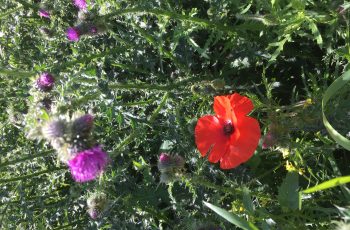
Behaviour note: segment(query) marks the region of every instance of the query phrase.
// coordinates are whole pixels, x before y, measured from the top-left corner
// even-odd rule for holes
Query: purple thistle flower
[[[166,154],[167,153],[161,153],[159,160],[157,165],[159,170],[162,172],[168,171],[174,169],[182,169],[184,166],[185,162],[183,158],[181,156],[177,155],[174,156]]]
[[[37,78],[36,84],[39,89],[43,91],[49,91],[53,88],[54,84],[55,81],[53,76],[50,74],[46,72],[42,73],[38,79]]]
[[[262,149],[266,149],[272,147],[276,144],[276,139],[271,131],[268,131],[266,135],[264,136],[262,145]]]
[[[74,0],[74,5],[80,9],[81,10],[86,10],[87,6],[86,0]]]
[[[93,180],[102,172],[103,172],[109,161],[109,156],[98,146],[83,151],[78,153],[73,159],[68,161],[68,165],[70,169],[73,179],[78,182],[85,182]]]
[[[41,17],[50,18],[50,14],[47,10],[43,9],[39,9],[39,16]]]
[[[90,209],[89,208],[88,213],[91,219],[95,220],[99,217],[100,213],[99,214],[98,210],[94,209]]]
[[[96,26],[92,26],[89,28],[89,32],[93,34],[99,33],[98,32],[98,28]]]
[[[169,163],[170,163],[171,158],[170,157],[170,156],[165,153],[161,153],[160,157],[159,158],[159,162],[162,163],[166,163],[164,164]]]
[[[79,29],[76,27],[70,27],[66,32],[67,38],[71,41],[78,41],[80,37],[81,34]]]

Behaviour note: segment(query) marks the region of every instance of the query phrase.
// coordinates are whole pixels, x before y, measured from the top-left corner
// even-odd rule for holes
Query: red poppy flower
[[[216,96],[214,99],[214,110],[217,115],[208,115],[204,116],[199,119],[195,128],[195,141],[199,151],[203,157],[209,153],[208,160],[213,163],[220,161],[220,167],[223,169],[230,169],[235,167],[248,160],[253,154],[258,144],[261,135],[258,121],[246,115],[251,112],[254,107],[252,102],[249,98],[242,96],[237,93],[231,95],[221,96]]]

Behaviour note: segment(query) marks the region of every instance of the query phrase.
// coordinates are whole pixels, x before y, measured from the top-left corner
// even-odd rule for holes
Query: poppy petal
[[[203,157],[209,153],[208,161],[215,163],[218,162],[224,154],[228,146],[229,141],[229,137],[224,134],[223,127],[223,123],[224,121],[216,116],[208,115],[202,117],[198,119],[197,124],[195,128],[195,140],[197,147],[199,151]]]
[[[214,106],[213,104],[214,110],[217,116],[225,120],[231,120],[232,118],[232,107],[230,102],[230,98],[227,96],[218,96],[214,97]]]
[[[235,167],[246,161],[251,158],[258,145],[261,136],[259,124],[257,120],[253,118],[240,115],[237,119],[238,121],[235,128],[236,131],[239,131],[239,137],[237,138],[232,135],[231,136],[230,144],[222,158],[220,160],[220,167],[223,169],[230,169]]]
[[[254,108],[252,101],[247,97],[239,95],[241,94],[235,93],[234,94],[227,96],[230,100],[231,105],[236,114],[241,114],[246,115],[251,112]]]

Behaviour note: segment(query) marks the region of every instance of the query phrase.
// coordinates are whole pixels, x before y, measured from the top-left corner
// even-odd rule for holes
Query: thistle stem
[[[164,96],[163,96],[162,100],[159,105],[153,113],[149,119],[149,123],[153,123],[158,115],[161,109],[162,109],[166,102],[168,98],[169,94],[167,93],[166,92]]]
[[[21,176],[11,178],[7,178],[0,180],[0,184],[2,184],[12,182],[25,180],[42,175],[48,173],[61,170],[66,169],[66,167],[58,167],[60,168],[49,169],[40,171],[32,174]]]
[[[220,30],[229,34],[236,33],[237,30],[235,28],[222,24],[223,23],[214,22],[204,19],[176,13],[164,10],[156,9],[146,9],[138,7],[134,7],[136,8],[130,8],[118,10],[117,11],[110,14],[103,16],[107,19],[117,16],[125,14],[133,13],[146,14],[150,14],[158,16],[169,17],[173,19],[179,19],[177,20],[187,21],[204,26],[208,28]]]
[[[41,157],[47,156],[47,154],[51,151],[48,151],[46,152],[34,155],[29,155],[25,157],[17,159],[10,161],[4,162],[0,164],[0,168],[6,167],[7,166],[16,164],[22,162],[29,160],[30,160]]]

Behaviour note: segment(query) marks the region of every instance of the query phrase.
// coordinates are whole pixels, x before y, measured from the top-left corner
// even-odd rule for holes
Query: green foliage
[[[225,210],[207,202],[204,202],[204,203],[207,207],[211,209],[219,215],[231,223],[245,230],[258,230],[258,228],[251,223],[241,218],[233,213],[231,213]]]
[[[328,101],[338,93],[350,80],[350,72],[349,70],[346,72],[331,84],[327,89],[324,94],[322,101],[322,110],[323,122],[329,133],[334,140],[343,147],[350,151],[350,140],[343,136],[335,129],[332,126],[327,119],[324,111],[327,105]]]
[[[52,15],[50,20],[38,16],[39,0],[2,0],[0,7],[0,159],[0,229],[183,229],[196,230],[210,226],[231,229],[236,225],[248,229],[333,229],[335,220],[349,225],[349,191],[345,183],[350,172],[348,151],[335,143],[347,143],[346,135],[350,132],[348,82],[348,62],[350,58],[349,3],[341,1],[319,0],[273,0],[253,1],[211,0],[188,1],[124,0],[93,0],[88,8],[101,22],[105,22],[106,32],[95,36],[84,36],[77,42],[68,42],[65,32],[67,28],[76,25],[78,12],[70,0],[48,0]],[[262,143],[248,162],[232,170],[221,170],[218,165],[201,158],[194,141],[194,128],[198,117],[212,113],[213,96],[229,94],[234,92],[249,96],[256,107],[250,116],[259,119],[263,138],[270,130],[274,139],[272,146],[262,150]],[[98,180],[83,184],[74,182],[65,164],[58,161],[56,152],[47,142],[27,139],[27,126],[37,126],[38,118],[47,119],[54,114],[71,115],[78,111],[94,114],[94,137],[110,156],[111,164]],[[168,185],[161,183],[157,163],[160,152],[181,155],[186,162],[182,178]],[[93,220],[88,217],[86,200],[94,193],[105,193],[109,201],[99,219]],[[54,90],[48,94],[40,94],[32,88],[36,79],[44,70],[52,73],[56,80]],[[55,110],[47,113],[37,109],[46,96],[52,100]],[[326,129],[322,124],[327,115]],[[203,201],[210,209],[203,207]]]
[[[283,182],[279,188],[278,193],[278,200],[283,209],[287,209],[296,210],[301,208],[301,199],[300,195],[298,191],[299,187],[299,177],[298,173],[294,172],[288,172],[285,179],[284,178]]]
[[[340,177],[329,180],[315,186],[302,191],[302,193],[311,193],[327,189],[338,186],[345,184],[350,182],[350,177],[348,176],[343,176],[345,177]]]

